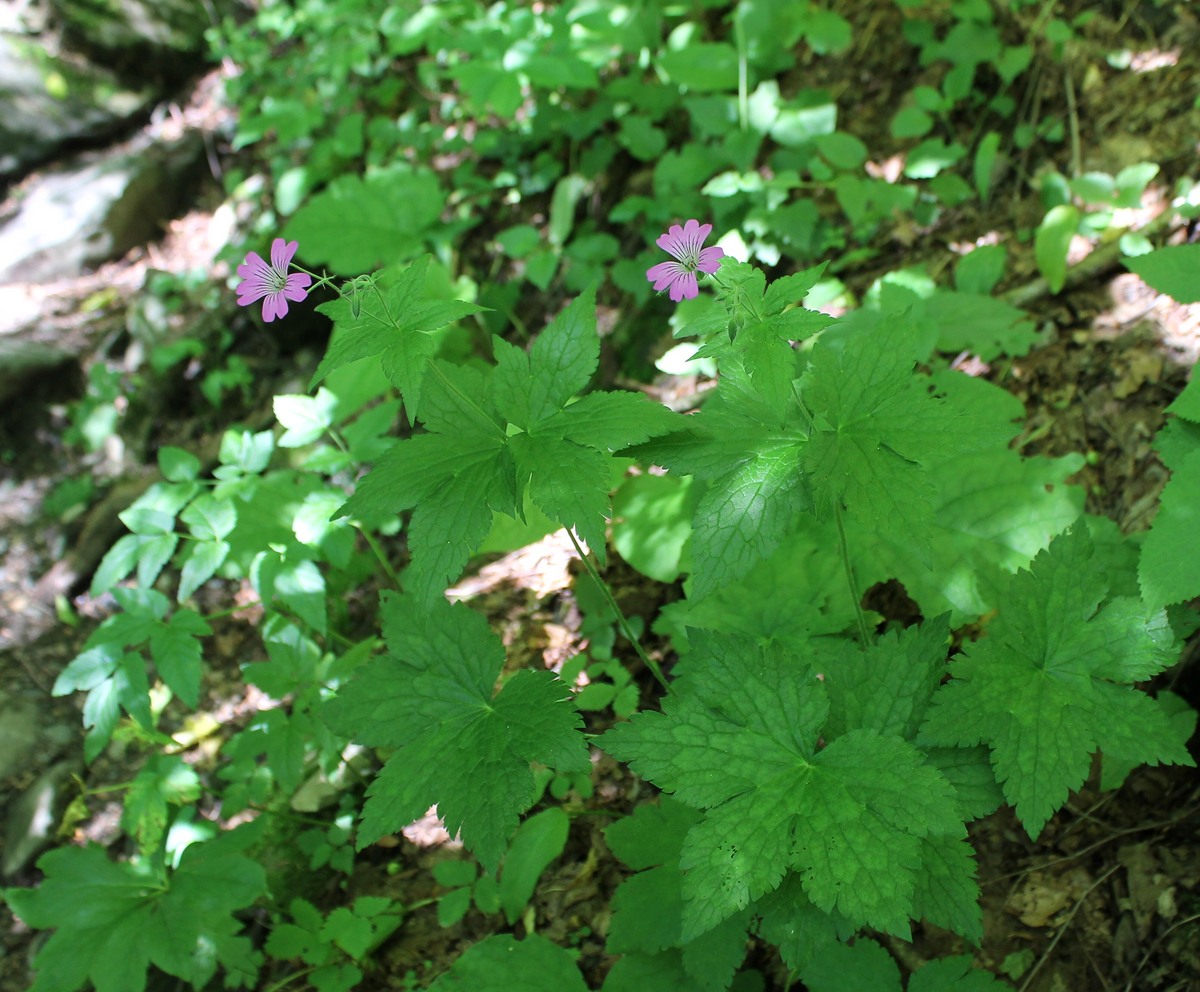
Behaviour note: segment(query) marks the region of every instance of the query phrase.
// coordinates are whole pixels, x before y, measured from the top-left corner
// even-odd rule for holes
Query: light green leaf
[[[1189,244],[1163,248],[1145,255],[1125,259],[1126,266],[1159,292],[1171,296],[1177,303],[1186,304],[1200,302],[1200,244]]]
[[[1071,204],[1060,204],[1047,212],[1035,235],[1035,255],[1038,267],[1052,292],[1056,293],[1061,290],[1065,282],[1067,252],[1079,226],[1080,212]]]
[[[1200,557],[1181,552],[1192,545],[1200,527],[1200,450],[1187,455],[1173,472],[1161,496],[1159,511],[1143,544],[1138,571],[1143,596],[1149,606],[1158,607],[1183,601],[1200,594]]]
[[[187,705],[194,708],[198,704],[202,669],[202,647],[198,638],[211,632],[207,623],[198,615],[190,610],[182,609],[176,612],[167,623],[156,628],[150,637],[151,653],[160,676],[170,689]]]
[[[736,49],[727,43],[692,42],[677,50],[664,53],[658,57],[658,64],[672,82],[698,93],[736,90],[737,84],[737,73],[738,59]]]
[[[193,454],[181,448],[172,446],[163,446],[157,452],[157,460],[164,477],[171,482],[184,482],[196,480],[201,467],[200,460]]]
[[[230,545],[223,540],[193,542],[181,568],[180,584],[177,597],[179,602],[185,602],[205,582],[215,574],[217,569],[223,564],[230,551]]]
[[[284,448],[295,448],[310,444],[319,439],[334,422],[338,398],[322,386],[314,397],[303,395],[276,395],[273,399],[273,409],[276,418],[285,429],[285,433],[279,438],[278,445]]]
[[[299,254],[310,263],[326,264],[341,273],[349,275],[408,260],[421,251],[422,234],[439,220],[445,198],[437,178],[432,173],[400,166],[373,173],[364,178],[343,174],[294,213],[283,231],[283,237],[300,242]]]
[[[499,881],[499,893],[501,905],[510,926],[519,919],[530,899],[543,872],[562,852],[565,846],[570,825],[568,816],[559,807],[551,807],[527,819],[517,830],[511,841]]]

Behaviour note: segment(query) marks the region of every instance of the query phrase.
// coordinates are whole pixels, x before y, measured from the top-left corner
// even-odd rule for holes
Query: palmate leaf
[[[36,959],[37,978],[31,992],[74,992],[90,980],[97,992],[143,992],[150,964],[199,988],[205,986],[221,965],[225,970],[228,987],[252,984],[261,958],[240,933],[243,925],[232,914],[250,905],[266,891],[265,873],[259,865],[239,853],[248,835],[236,831],[217,840],[193,845],[184,852],[179,869],[163,876],[144,866],[111,862],[101,847],[62,848],[43,855],[38,864],[47,877],[38,890],[8,889],[2,894],[18,915],[31,927],[56,930]]]
[[[810,368],[801,381],[800,390],[807,409],[814,418],[814,432],[804,452],[804,467],[812,477],[818,511],[825,517],[841,504],[870,529],[903,531],[917,548],[927,552],[931,523],[932,482],[922,468],[922,460],[938,450],[957,429],[946,421],[933,398],[923,391],[912,375],[914,347],[910,330],[894,325],[866,342],[862,334],[849,338],[841,349],[819,346],[813,350]]]
[[[782,409],[789,397],[797,369],[798,357],[791,343],[804,340],[834,322],[834,317],[798,306],[786,309],[807,295],[823,274],[827,262],[776,280],[768,287],[761,270],[739,263],[727,262],[722,265],[720,297],[726,301],[735,330],[733,337],[716,333],[695,355],[720,357],[725,365],[731,357],[741,364],[756,391],[773,408]]]
[[[405,269],[391,286],[381,292],[381,298],[367,295],[365,300],[353,303],[344,296],[316,307],[335,323],[335,333],[326,354],[313,376],[310,389],[336,369],[366,357],[381,356],[383,371],[400,392],[410,418],[416,418],[428,363],[436,351],[437,343],[432,334],[443,326],[485,309],[474,304],[432,297],[425,286],[430,255],[420,257]]]
[[[549,672],[521,671],[494,691],[504,660],[503,648],[482,617],[463,606],[451,606],[440,599],[427,608],[413,599],[384,594],[381,605],[389,654],[370,663],[324,707],[323,716],[336,731],[367,745],[397,749],[370,788],[357,840],[359,849],[418,818],[435,803],[451,834],[457,833],[493,875],[521,814],[532,805],[536,794],[530,764],[533,760],[565,772],[584,772],[590,767],[578,716],[566,687]]]
[[[413,560],[406,587],[426,600],[437,598],[491,531],[495,512],[519,517],[526,497],[556,523],[576,529],[603,564],[605,557],[605,524],[612,478],[610,452],[678,428],[681,417],[637,394],[594,393],[572,404],[571,398],[587,385],[599,356],[592,290],[569,305],[539,337],[528,354],[498,338],[495,343],[497,367],[483,371],[437,361],[427,364],[431,374],[424,384],[421,417],[430,433],[403,440],[383,456],[338,513],[374,521],[406,509],[414,509],[408,537]]]
[[[982,640],[969,645],[950,669],[955,678],[939,690],[920,734],[928,744],[952,746],[989,745],[997,779],[1031,837],[1036,838],[1049,818],[1086,779],[1096,749],[1140,762],[1194,764],[1163,712],[1144,694],[1124,683],[1145,679],[1174,661],[1165,639],[1163,619],[1135,601],[1120,599],[1105,602],[1107,583],[1104,572],[1093,564],[1093,548],[1086,528],[1078,527],[1057,539],[1010,581],[1003,611]]]
[[[699,415],[685,419],[687,430],[634,447],[629,453],[679,473],[693,475],[708,482],[694,514],[692,533],[693,577],[689,597],[697,601],[744,577],[756,563],[768,557],[795,526],[797,515],[808,507],[807,484],[800,470],[800,447],[806,435],[799,406],[791,400],[781,412],[771,407],[749,382],[744,372],[736,367],[722,379],[721,388]]]
[[[600,746],[682,802],[707,812],[704,820],[689,830],[679,866],[685,871],[683,940],[702,935],[778,886],[788,868],[800,873],[806,894],[821,910],[835,910],[855,924],[907,934],[924,836],[964,836],[950,783],[908,741],[866,729],[851,730],[822,747],[817,746],[830,709],[824,686],[801,660],[746,645],[743,640],[694,631],[687,672],[661,714],[643,713],[603,735]]]

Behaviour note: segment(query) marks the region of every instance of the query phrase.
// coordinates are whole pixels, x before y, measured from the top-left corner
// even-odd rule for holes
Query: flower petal
[[[237,304],[244,306],[248,305],[269,294],[271,290],[265,282],[259,279],[251,279],[244,282],[237,287]]]
[[[311,277],[305,273],[292,273],[287,277],[282,295],[291,300],[297,302],[304,300],[308,294],[308,287],[311,283]]]
[[[269,274],[270,269],[266,262],[257,253],[252,251],[247,254],[242,264],[237,267],[236,274],[245,279],[262,278]]]
[[[660,291],[670,285],[686,271],[678,262],[662,262],[647,270],[647,278],[651,280],[655,291]]]
[[[277,318],[281,318],[287,315],[288,309],[287,303],[282,293],[277,292],[269,295],[264,299],[263,308],[263,315],[264,321],[269,322]]]
[[[685,271],[676,278],[671,286],[669,296],[672,301],[679,302],[683,299],[694,299],[698,294],[698,284],[694,273]]]
[[[697,264],[697,269],[705,273],[711,274],[717,271],[725,254],[722,248],[715,246],[711,246],[705,248],[700,251]]]
[[[273,242],[271,252],[271,259],[272,267],[282,274],[285,272],[298,248],[298,241],[286,242],[281,238],[276,238]]]

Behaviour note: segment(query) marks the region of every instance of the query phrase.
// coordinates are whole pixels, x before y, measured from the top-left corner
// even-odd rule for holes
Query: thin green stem
[[[379,561],[392,584],[398,589],[403,588],[397,575],[391,566],[378,543],[365,527],[359,525],[358,529]]]
[[[740,7],[734,14],[735,37],[737,46],[738,58],[738,105],[739,129],[743,132],[747,131],[749,126],[748,115],[748,81],[747,50],[744,27],[740,13]]]
[[[589,575],[597,585],[617,620],[622,633],[632,646],[638,656],[647,667],[665,691],[670,692],[671,688],[664,675],[659,664],[646,653],[630,627],[624,614],[616,602],[608,586],[603,580],[589,558],[584,552],[570,527],[566,527],[566,531],[578,555]]]
[[[306,976],[317,970],[315,965],[291,973],[272,985],[268,986],[265,992],[278,992],[294,982],[298,979]]]
[[[841,503],[838,499],[834,505],[841,557],[857,621],[860,637],[864,647],[869,647],[871,640],[865,616],[861,606],[861,598],[854,575],[849,553],[849,548],[843,521]]]

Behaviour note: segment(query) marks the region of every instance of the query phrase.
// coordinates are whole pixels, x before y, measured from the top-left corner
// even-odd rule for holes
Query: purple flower
[[[669,288],[670,299],[675,302],[698,296],[697,271],[709,274],[715,273],[720,266],[720,259],[724,257],[724,251],[718,247],[702,247],[704,241],[712,231],[712,224],[700,225],[696,219],[688,219],[684,226],[674,225],[656,241],[657,245],[674,257],[677,261],[659,263],[648,269],[646,274],[656,292]]]
[[[242,281],[237,288],[237,304],[245,306],[263,298],[262,315],[266,322],[286,316],[288,309],[288,300],[299,302],[305,299],[312,281],[311,276],[305,273],[288,273],[289,266],[298,246],[298,241],[286,242],[281,238],[276,238],[272,243],[270,265],[256,252],[249,252],[244,261],[236,270]]]

